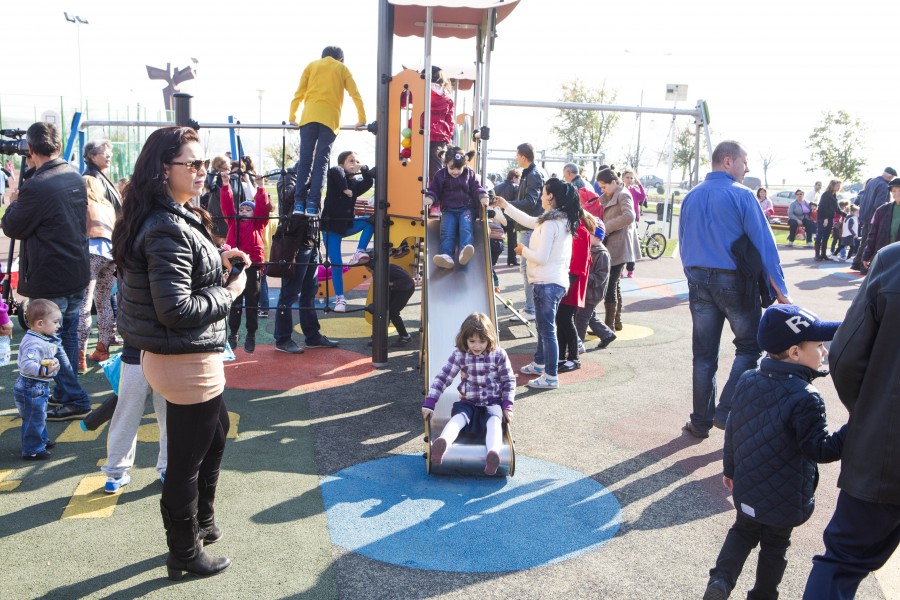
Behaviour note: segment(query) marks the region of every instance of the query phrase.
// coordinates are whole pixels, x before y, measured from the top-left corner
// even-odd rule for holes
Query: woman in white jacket
[[[521,369],[522,373],[540,376],[528,383],[529,387],[541,389],[555,389],[559,387],[558,368],[559,351],[556,333],[555,319],[559,304],[570,284],[569,267],[572,249],[572,237],[577,228],[580,203],[576,188],[556,178],[551,178],[544,185],[541,198],[545,213],[538,217],[530,216],[514,207],[501,197],[496,196],[496,204],[505,210],[507,215],[523,226],[534,230],[528,248],[520,243],[515,249],[515,253],[527,259],[529,267],[527,272],[529,283],[533,285],[535,306],[535,323],[537,331],[537,346],[533,361]]]

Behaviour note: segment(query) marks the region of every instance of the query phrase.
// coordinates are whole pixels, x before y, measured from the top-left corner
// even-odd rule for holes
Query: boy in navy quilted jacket
[[[823,365],[827,352],[823,343],[832,340],[839,323],[821,321],[816,315],[795,305],[774,305],[766,310],[760,322],[757,338],[759,346],[768,353],[758,368],[744,373],[736,386],[733,407],[725,426],[723,485],[732,492],[737,515],[721,549],[704,595],[704,600],[720,600],[728,598],[750,552],[760,544],[755,586],[748,592],[747,599],[778,599],[778,587],[787,565],[786,554],[793,528],[808,520],[814,510],[814,493],[818,478],[817,464],[840,460],[847,425],[829,435],[824,402],[811,381],[829,373]]]

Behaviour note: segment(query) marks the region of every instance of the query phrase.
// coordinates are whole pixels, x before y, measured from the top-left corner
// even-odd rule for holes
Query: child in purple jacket
[[[430,180],[425,200],[426,210],[436,201],[441,211],[440,242],[440,249],[433,259],[436,265],[445,268],[453,268],[455,264],[453,259],[455,248],[459,248],[458,259],[461,266],[467,264],[474,254],[473,221],[473,211],[479,201],[485,207],[488,203],[488,196],[486,191],[480,184],[474,171],[466,165],[467,161],[475,155],[473,151],[465,155],[460,147],[449,147],[443,156],[444,166]]]

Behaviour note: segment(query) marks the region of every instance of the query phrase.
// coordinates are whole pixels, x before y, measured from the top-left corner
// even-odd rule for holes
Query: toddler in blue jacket
[[[813,379],[827,375],[825,342],[832,340],[840,322],[822,322],[816,315],[795,305],[772,305],[762,315],[757,336],[758,345],[768,353],[758,368],[743,373],[735,389],[733,407],[726,424],[724,447],[724,484],[732,493],[737,514],[735,523],[728,532],[710,577],[703,600],[723,600],[729,596],[749,554],[756,546],[760,546],[755,585],[748,593],[747,599],[775,599],[787,564],[786,553],[793,528],[808,520],[814,510],[814,492],[818,479],[817,464],[840,460],[847,425],[832,435],[828,432],[824,402],[812,383]]]

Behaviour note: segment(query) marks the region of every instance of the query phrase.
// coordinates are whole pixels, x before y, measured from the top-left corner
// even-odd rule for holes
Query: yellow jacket
[[[290,106],[288,122],[296,122],[295,116],[301,102],[305,104],[299,122],[300,126],[313,122],[318,122],[330,128],[337,134],[340,126],[340,119],[345,89],[354,101],[358,114],[358,123],[366,123],[366,117],[363,102],[349,69],[342,63],[331,57],[326,57],[309,63],[304,71]]]

